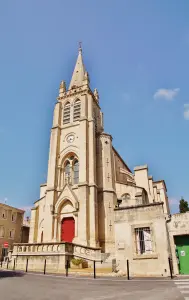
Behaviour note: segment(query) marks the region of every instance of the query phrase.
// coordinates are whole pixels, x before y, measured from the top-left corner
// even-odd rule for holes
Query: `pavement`
[[[79,277],[70,277],[50,275],[36,274],[8,271],[0,271],[0,299],[13,300],[18,300],[22,299],[27,300],[54,300],[58,299],[71,300],[123,300],[165,300],[189,300],[189,278],[165,279],[134,279],[129,281],[124,278],[96,278],[98,279]]]

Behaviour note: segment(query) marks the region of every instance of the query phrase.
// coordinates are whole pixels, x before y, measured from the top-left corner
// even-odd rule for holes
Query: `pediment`
[[[55,205],[55,213],[57,213],[65,201],[70,201],[75,209],[76,210],[78,210],[79,204],[78,199],[76,195],[73,191],[70,185],[69,184],[65,184],[62,191],[59,196],[57,201]]]

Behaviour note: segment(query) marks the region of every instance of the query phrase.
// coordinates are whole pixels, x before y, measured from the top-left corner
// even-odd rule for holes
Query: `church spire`
[[[70,84],[69,89],[70,89],[75,86],[77,87],[83,85],[83,81],[85,78],[85,72],[86,74],[84,63],[83,64],[82,52],[81,43],[79,43],[79,51],[76,63]]]

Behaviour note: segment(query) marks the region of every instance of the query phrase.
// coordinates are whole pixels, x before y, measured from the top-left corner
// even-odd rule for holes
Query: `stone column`
[[[35,224],[36,210],[35,208],[34,208],[32,208],[31,211],[30,227],[29,236],[29,243],[33,243],[34,241]]]
[[[56,198],[57,194],[56,190],[57,186],[57,156],[59,151],[60,135],[60,125],[59,127],[61,116],[61,104],[57,103],[55,107],[54,112],[53,126],[51,131],[50,146],[49,157],[48,168],[46,198],[46,206],[44,222],[44,242],[51,242],[53,237],[53,217],[52,212]]]
[[[89,178],[89,190],[90,194],[89,199],[89,222],[88,227],[89,225],[90,246],[95,247],[99,245],[98,238],[98,209],[97,196],[96,175],[96,141],[95,126],[93,116],[93,100],[92,95],[88,96],[88,120],[89,118],[88,127],[89,125],[88,134],[88,150]]]
[[[88,187],[88,170],[89,172],[88,165],[88,138],[87,140],[88,134],[88,122],[87,118],[88,108],[87,95],[82,95],[81,103],[81,115],[79,129],[80,134],[79,135],[79,163],[80,167],[79,172],[78,197],[79,201],[78,222],[78,236],[75,240],[79,243],[85,245],[89,244],[88,243],[88,220],[89,216],[88,211],[88,200],[89,202],[88,196],[89,192]]]
[[[99,214],[99,218],[100,236],[101,242],[104,246],[104,252],[114,253],[115,242],[114,225],[114,209],[116,201],[115,190],[114,166],[113,159],[112,139],[110,135],[103,133],[100,137],[102,154],[101,159],[102,160],[101,165],[102,179],[103,185],[102,196],[101,194],[102,199],[100,202]]]

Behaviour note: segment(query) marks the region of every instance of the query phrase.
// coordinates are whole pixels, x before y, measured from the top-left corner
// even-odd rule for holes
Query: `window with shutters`
[[[136,254],[140,255],[147,254],[151,254],[152,252],[152,233],[150,227],[143,227],[139,228],[135,228],[135,244]]]
[[[78,98],[74,103],[73,118],[73,120],[74,122],[79,120],[81,115],[81,102]]]
[[[70,102],[68,102],[64,105],[63,118],[63,124],[67,124],[70,123]]]

